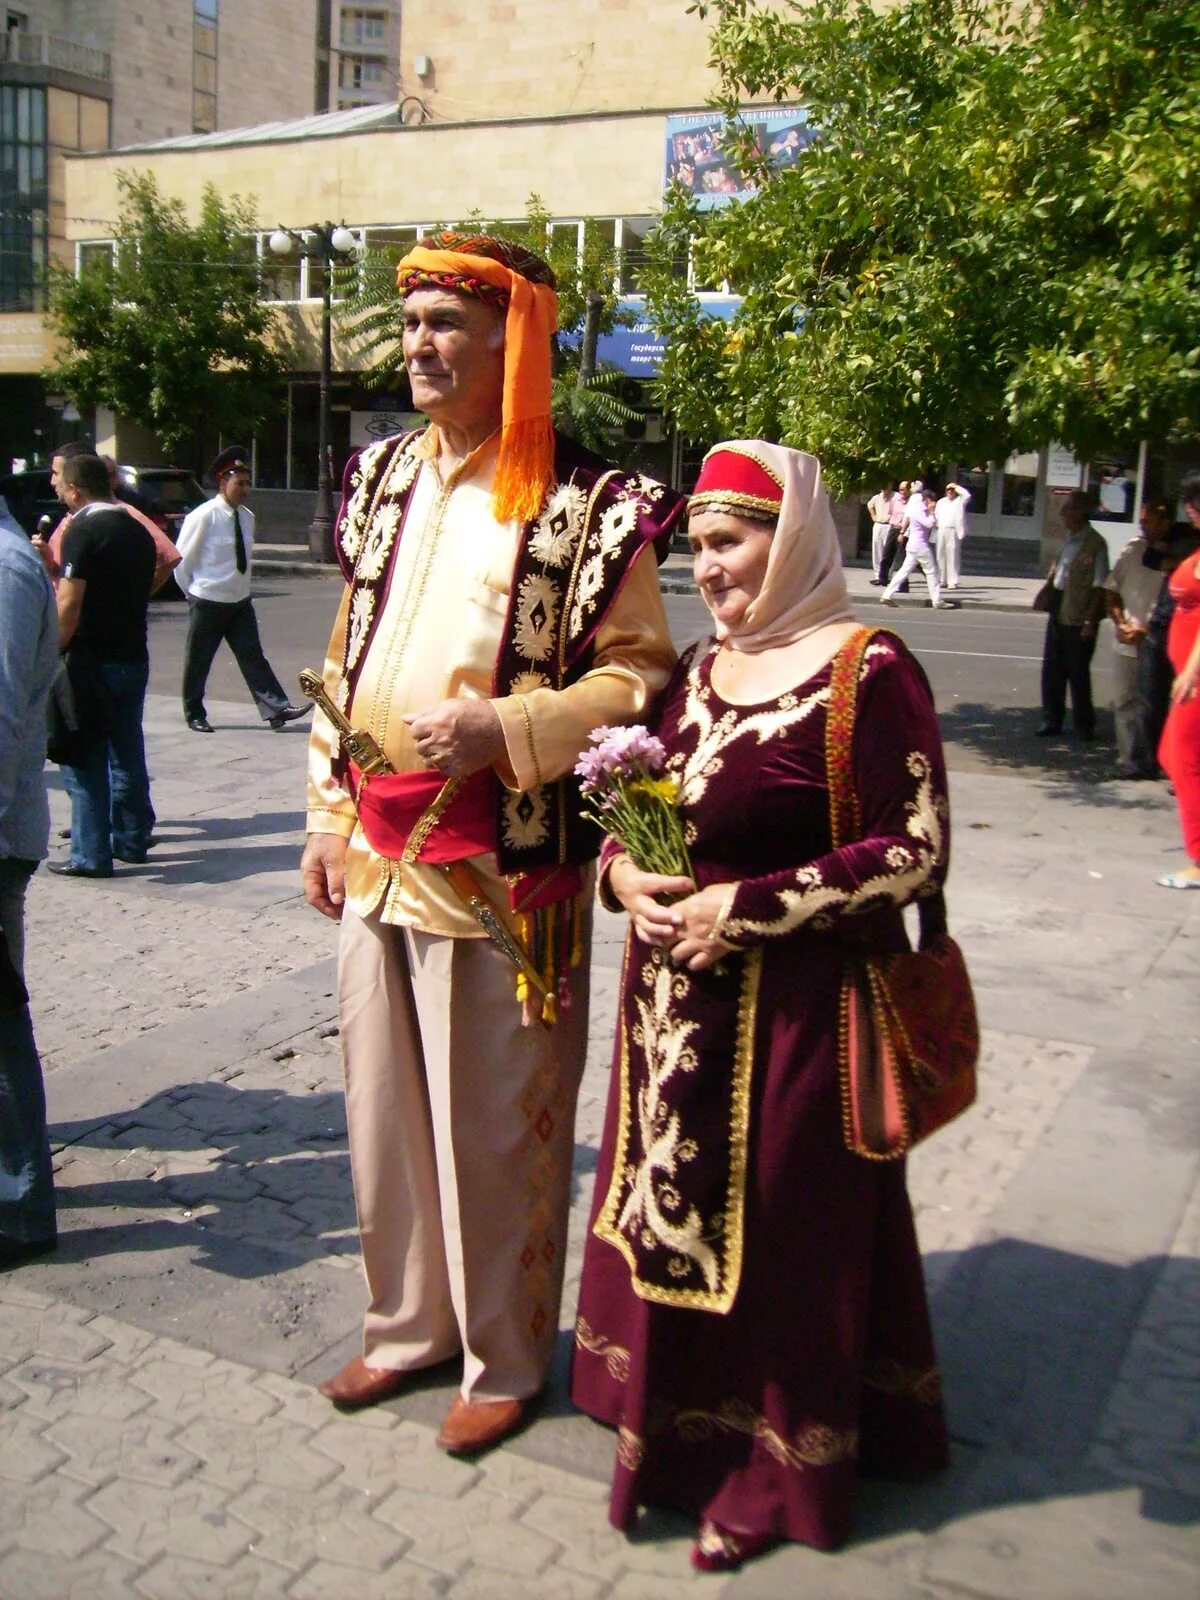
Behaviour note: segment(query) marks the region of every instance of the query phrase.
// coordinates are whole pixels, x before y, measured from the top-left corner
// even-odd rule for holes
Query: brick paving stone
[[[130,1382],[153,1399],[158,1412],[182,1424],[215,1416],[246,1423],[261,1422],[278,1408],[278,1402],[253,1381],[253,1373],[231,1362],[210,1357],[204,1365],[197,1367],[180,1358],[180,1351],[172,1346],[167,1354],[156,1354],[132,1370]]]
[[[999,1509],[961,1519],[929,1540],[919,1575],[939,1595],[945,1592],[1008,1600],[1134,1600],[1194,1600],[1200,1545],[1194,1528],[1158,1524],[1153,1547],[1147,1545],[1142,1528],[1141,1496],[1136,1488],[1101,1489],[1064,1496],[1049,1476],[1018,1471],[1015,1480],[1004,1485],[1015,1501]],[[1003,1484],[1004,1462],[994,1463],[990,1482]],[[1048,1498],[1034,1498],[1039,1477]],[[1023,1504],[1015,1499],[1021,1487],[1032,1497]],[[1128,1552],[1137,1550],[1136,1577]]]
[[[479,1472],[468,1463],[454,1460],[436,1448],[429,1430],[406,1423],[386,1433],[374,1432],[361,1426],[366,1417],[379,1415],[376,1407],[351,1415],[339,1415],[323,1400],[326,1424],[313,1440],[313,1448],[341,1466],[343,1484],[373,1494],[399,1486],[453,1500],[479,1483]]]
[[[109,1531],[107,1525],[80,1504],[88,1490],[56,1473],[31,1484],[4,1485],[0,1545],[41,1552],[64,1558],[79,1557],[105,1539]]]
[[[200,1462],[178,1442],[173,1426],[161,1419],[142,1415],[127,1420],[68,1412],[46,1427],[44,1437],[65,1455],[63,1474],[95,1488],[113,1479],[171,1488],[195,1472]]]
[[[136,1582],[136,1592],[147,1600],[280,1600],[286,1583],[291,1576],[287,1571],[252,1554],[242,1556],[231,1565],[212,1565],[205,1561],[174,1555],[162,1557],[140,1575]],[[351,1588],[343,1591],[348,1600],[355,1594]]]
[[[16,1483],[33,1484],[62,1463],[66,1456],[44,1435],[45,1421],[19,1409],[11,1412],[0,1412],[0,1478]],[[0,1540],[3,1540],[3,1525],[0,1521]],[[3,1514],[0,1501],[0,1519]]]
[[[0,1557],[0,1594],[7,1600],[127,1600],[133,1595],[136,1564],[125,1561],[110,1550],[100,1548],[84,1554],[73,1554],[67,1551],[13,1548]]]
[[[310,1438],[302,1428],[275,1418],[252,1424],[233,1422],[219,1416],[195,1420],[179,1431],[178,1442],[204,1463],[204,1479],[231,1490],[241,1490],[256,1481],[302,1494],[316,1490],[336,1476],[338,1466],[313,1452]]]
[[[148,1397],[131,1386],[128,1374],[116,1365],[93,1365],[47,1361],[36,1357],[22,1363],[6,1375],[9,1382],[24,1394],[30,1411],[47,1419],[55,1419],[69,1415],[83,1415],[122,1420],[130,1418],[150,1406]]]
[[[331,1560],[320,1560],[292,1581],[286,1592],[287,1600],[376,1600],[376,1595],[381,1600],[439,1600],[450,1592],[445,1579],[404,1560],[393,1566],[379,1580],[365,1575],[359,1570]],[[527,1589],[522,1600],[532,1600]]]
[[[256,1531],[253,1543],[256,1554],[299,1572],[319,1560],[333,1560],[369,1572],[382,1572],[405,1553],[409,1540],[386,1523],[373,1517],[371,1497],[336,1482],[327,1485],[305,1505],[303,1516],[297,1516],[297,1501],[291,1493],[258,1483],[235,1498],[236,1515]]]
[[[154,1335],[144,1330],[136,1328],[103,1313],[94,1316],[88,1325],[92,1332],[106,1341],[105,1355],[106,1361],[129,1365],[141,1359],[154,1343]]]
[[[508,1572],[494,1566],[472,1565],[454,1580],[448,1591],[451,1600],[542,1600],[603,1600],[609,1588],[604,1583],[565,1571],[556,1566],[549,1568],[531,1585],[529,1578],[513,1576]]]
[[[602,1516],[607,1505],[609,1490],[607,1485],[540,1461],[530,1461],[509,1450],[496,1450],[478,1462],[478,1471],[485,1486],[497,1493],[531,1501],[535,1495],[560,1495],[583,1501],[599,1508]]]
[[[44,1308],[0,1302],[0,1341],[8,1354],[20,1347],[27,1353],[62,1360],[68,1363],[85,1363],[106,1350],[108,1342],[104,1335],[88,1325],[95,1319],[89,1310],[52,1303]]]
[[[231,1515],[232,1498],[227,1491],[194,1478],[172,1487],[142,1485],[133,1494],[125,1483],[113,1482],[98,1489],[87,1502],[88,1512],[107,1523],[114,1532],[107,1545],[131,1561],[148,1562],[165,1553],[191,1557],[202,1550],[207,1561],[230,1563],[254,1542],[251,1528]]]
[[[658,1511],[654,1512],[655,1536],[630,1538],[612,1527],[607,1520],[607,1493],[600,1504],[592,1504],[571,1496],[543,1493],[521,1516],[522,1523],[557,1540],[564,1548],[559,1564],[564,1568],[613,1583],[627,1570],[668,1579],[688,1566],[688,1554],[695,1530],[691,1521]]]
[[[432,1499],[413,1490],[397,1490],[387,1495],[376,1508],[376,1516],[406,1536],[410,1558],[452,1578],[474,1561],[517,1575],[536,1576],[556,1557],[561,1548],[558,1542],[512,1520],[512,1508],[501,1498],[479,1489],[466,1499],[443,1505],[434,1516]]]

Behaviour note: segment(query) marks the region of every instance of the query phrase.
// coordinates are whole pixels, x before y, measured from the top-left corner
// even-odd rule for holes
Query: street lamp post
[[[334,563],[332,483],[329,467],[330,385],[332,358],[331,312],[331,270],[334,263],[352,252],[358,244],[354,234],[344,226],[325,223],[301,231],[279,228],[269,238],[269,248],[273,254],[286,258],[297,244],[302,255],[323,265],[320,366],[319,372],[318,467],[316,511],[308,532],[309,551],[316,562]]]

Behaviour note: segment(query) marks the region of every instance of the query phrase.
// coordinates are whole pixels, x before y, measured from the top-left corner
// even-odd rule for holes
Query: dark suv
[[[128,498],[161,526],[170,538],[175,538],[186,513],[209,498],[190,472],[172,467],[142,467],[121,465],[118,469],[118,493]],[[0,477],[0,491],[13,515],[29,535],[34,535],[41,516],[49,516],[56,525],[65,513],[65,508],[53,491],[49,468],[34,468]]]
[[[190,472],[172,467],[142,467],[121,465],[118,469],[118,488],[128,490],[132,500],[163,528],[170,538],[175,538],[187,513],[210,498]]]

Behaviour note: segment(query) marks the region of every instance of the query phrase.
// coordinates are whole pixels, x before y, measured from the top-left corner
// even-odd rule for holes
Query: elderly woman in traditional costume
[[[947,1443],[922,1273],[902,1161],[868,1161],[846,1148],[839,1084],[839,997],[848,952],[907,949],[901,908],[938,890],[948,864],[945,770],[931,693],[921,669],[895,635],[874,631],[862,656],[852,740],[833,736],[829,756],[849,760],[862,820],[858,839],[833,848],[826,761],[832,664],[841,651],[863,645],[848,603],[835,531],[816,458],[759,441],[720,444],[706,457],[689,513],[696,582],[714,618],[716,637],[685,653],[660,700],[654,724],[677,782],[696,881],[642,873],[612,840],[602,856],[602,892],[630,913],[614,1076],[583,1270],[573,1374],[575,1403],[619,1432],[610,1513],[616,1527],[630,1528],[642,1503],[675,1505],[700,1519],[693,1564],[724,1571],[782,1539],[831,1549],[846,1537],[856,1471],[907,1477],[945,1464]]]

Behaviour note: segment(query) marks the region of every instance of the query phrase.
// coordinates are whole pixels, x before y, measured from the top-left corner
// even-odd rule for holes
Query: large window
[[[202,133],[215,131],[217,124],[217,72],[218,0],[194,0],[193,39],[193,131]]]
[[[46,93],[43,87],[0,84],[0,310],[25,311],[41,308],[48,244],[46,126]]]
[[[386,38],[387,20],[386,13],[362,9],[343,11],[341,29],[341,44],[344,49],[371,45],[382,46]]]

